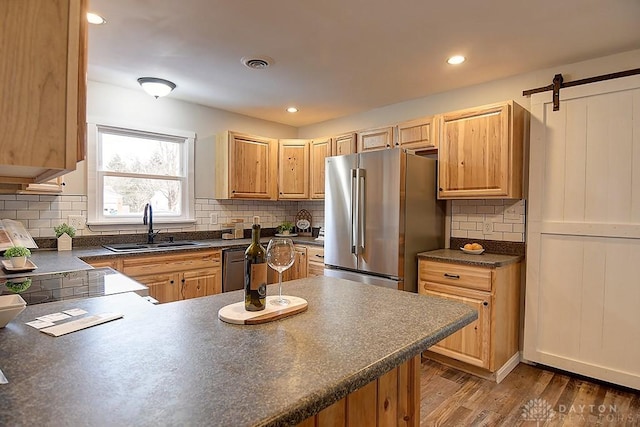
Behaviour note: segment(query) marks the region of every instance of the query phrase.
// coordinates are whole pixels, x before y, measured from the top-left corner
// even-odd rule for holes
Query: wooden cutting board
[[[299,297],[282,295],[284,298],[290,301],[290,305],[284,306],[276,305],[272,304],[272,300],[278,299],[278,296],[267,296],[266,301],[266,309],[259,311],[246,311],[244,307],[244,301],[228,305],[220,309],[217,316],[223,321],[234,324],[249,325],[265,323],[294,315],[307,310],[308,304],[306,300]]]

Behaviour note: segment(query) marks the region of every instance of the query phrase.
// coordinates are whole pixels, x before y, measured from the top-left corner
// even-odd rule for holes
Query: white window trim
[[[160,216],[154,218],[154,228],[178,228],[189,227],[196,223],[195,212],[195,186],[194,163],[194,145],[196,137],[195,132],[184,131],[158,127],[142,127],[138,125],[119,122],[117,123],[107,120],[90,119],[87,124],[87,188],[88,212],[87,225],[94,227],[94,231],[110,231],[116,229],[120,231],[146,230],[146,226],[143,225],[141,216],[134,216],[122,217],[105,220],[100,214],[102,210],[100,200],[96,195],[103,190],[98,188],[98,175],[97,164],[99,152],[97,152],[98,132],[101,127],[106,128],[122,129],[126,131],[134,131],[146,133],[156,133],[160,135],[184,139],[187,146],[187,154],[184,166],[186,171],[184,191],[182,195],[183,199],[184,214],[180,218],[172,219]]]

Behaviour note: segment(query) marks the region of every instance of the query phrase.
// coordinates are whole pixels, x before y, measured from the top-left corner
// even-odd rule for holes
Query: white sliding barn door
[[[532,96],[527,240],[527,257],[524,352],[525,359],[640,390],[640,75],[562,89],[560,111],[553,111],[550,91]]]

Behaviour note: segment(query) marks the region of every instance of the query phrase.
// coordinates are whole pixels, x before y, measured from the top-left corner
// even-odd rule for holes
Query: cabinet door
[[[279,192],[278,199],[309,199],[309,153],[310,141],[306,140],[280,140],[279,143],[278,180]]]
[[[46,181],[76,168],[76,163],[84,157],[86,96],[86,39],[87,29],[86,12],[87,2],[83,0],[22,0],[17,2],[7,1],[0,2],[0,15],[2,19],[2,36],[0,42],[3,63],[11,66],[0,67],[0,91],[2,98],[0,105],[0,182],[26,183]],[[14,177],[17,171],[20,177]]]
[[[325,158],[332,155],[332,146],[330,138],[326,138],[322,139],[314,140],[310,142],[310,199],[324,199],[325,195]]]
[[[187,299],[217,294],[221,293],[222,289],[221,277],[221,273],[220,269],[206,269],[204,270],[197,270],[183,273],[181,279],[181,293],[182,299]]]
[[[420,294],[432,295],[464,303],[478,311],[478,319],[472,323],[429,348],[429,350],[488,370],[490,366],[490,347],[491,297],[489,293],[465,291],[463,296],[429,290],[429,282],[420,281]]]
[[[393,147],[393,127],[385,127],[359,132],[357,134],[357,152],[363,152],[384,149]]]
[[[248,136],[229,132],[229,154],[227,162],[228,174],[229,198],[246,199],[270,199],[275,200],[277,195],[277,141],[272,139]]]
[[[297,245],[295,247],[295,259],[293,265],[282,273],[282,282],[307,277],[307,257],[306,255],[307,251],[306,247]],[[269,268],[268,283],[278,283],[278,274],[273,269]]]
[[[420,150],[437,148],[435,144],[436,140],[433,135],[433,117],[427,117],[418,119],[401,123],[397,126],[397,137],[396,146],[407,149],[414,150]]]
[[[511,102],[492,105],[439,115],[439,192],[438,197],[442,199],[459,198],[520,198],[522,194],[522,143],[523,115],[522,108]],[[517,120],[512,120],[512,106],[517,106]]]
[[[356,133],[350,133],[342,135],[333,138],[332,141],[333,148],[332,151],[332,155],[343,155],[352,154],[356,152]]]
[[[137,281],[148,287],[149,295],[155,299],[160,303],[165,303],[181,300],[181,278],[179,274],[152,274],[154,275],[137,276],[132,278]]]

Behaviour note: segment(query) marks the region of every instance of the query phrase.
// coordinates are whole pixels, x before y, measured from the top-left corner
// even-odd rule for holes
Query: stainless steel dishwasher
[[[223,270],[222,291],[226,292],[243,289],[244,287],[244,253],[247,248],[231,248],[223,250]]]

